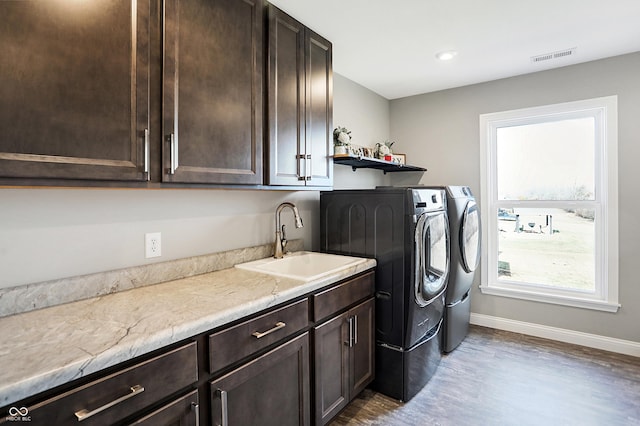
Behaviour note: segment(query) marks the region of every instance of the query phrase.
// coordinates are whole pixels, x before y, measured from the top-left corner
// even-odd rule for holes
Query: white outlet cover
[[[161,233],[145,233],[145,258],[153,258],[161,256]]]

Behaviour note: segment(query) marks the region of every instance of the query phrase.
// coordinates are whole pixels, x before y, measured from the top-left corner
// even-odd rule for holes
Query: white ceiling
[[[331,0],[269,0],[274,4],[332,42],[334,71],[389,99],[402,97],[472,84],[640,51],[640,0]],[[530,57],[576,47],[575,53],[568,57],[533,63]],[[459,53],[453,60],[444,63],[435,59],[435,53],[455,48]]]

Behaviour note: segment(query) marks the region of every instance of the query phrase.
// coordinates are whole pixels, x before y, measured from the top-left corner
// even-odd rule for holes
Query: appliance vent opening
[[[557,59],[569,56],[574,55],[576,51],[576,47],[571,48],[563,50],[534,56],[531,57],[531,61],[535,63],[555,59]]]

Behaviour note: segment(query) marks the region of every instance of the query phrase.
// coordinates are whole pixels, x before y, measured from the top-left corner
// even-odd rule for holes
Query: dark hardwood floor
[[[330,425],[384,425],[393,426],[440,425],[445,426],[486,425],[497,426],[558,425],[595,426],[640,425],[640,358],[628,356],[482,327],[472,326],[469,335],[457,349],[443,357],[436,373],[422,391],[410,401],[404,404],[368,389],[362,392]]]

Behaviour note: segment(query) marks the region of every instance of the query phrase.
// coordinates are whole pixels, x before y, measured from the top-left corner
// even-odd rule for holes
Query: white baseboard
[[[636,342],[580,332],[530,323],[480,314],[471,313],[470,323],[476,325],[502,330],[574,344],[633,356],[640,357],[640,343]]]

